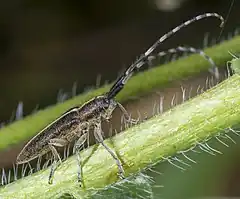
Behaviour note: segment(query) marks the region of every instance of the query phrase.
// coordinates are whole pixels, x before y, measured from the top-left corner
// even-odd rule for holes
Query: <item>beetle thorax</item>
[[[109,99],[105,96],[100,96],[96,98],[95,99],[96,107],[98,107],[98,111],[99,111],[101,117],[105,119],[110,119],[112,114],[112,113],[116,107],[117,106],[117,102],[113,99]]]

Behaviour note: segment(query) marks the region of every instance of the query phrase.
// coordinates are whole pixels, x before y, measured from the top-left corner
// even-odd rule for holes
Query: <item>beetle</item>
[[[93,127],[93,133],[95,138],[108,152],[116,162],[118,169],[118,175],[122,180],[124,177],[124,170],[121,162],[113,150],[104,143],[103,134],[101,127],[101,122],[104,120],[108,120],[111,118],[112,114],[116,107],[119,107],[122,111],[128,122],[135,122],[131,120],[125,108],[113,98],[124,88],[124,86],[133,74],[148,61],[149,56],[161,43],[181,29],[196,21],[209,17],[215,17],[221,19],[221,27],[224,23],[223,17],[216,13],[204,13],[206,14],[199,15],[187,21],[176,27],[161,37],[126,70],[115,82],[108,92],[100,96],[95,97],[81,106],[72,108],[63,114],[58,118],[43,129],[26,144],[17,157],[16,162],[18,164],[22,164],[50,152],[52,152],[54,159],[51,168],[48,183],[52,185],[55,170],[61,163],[61,159],[57,151],[56,147],[63,147],[76,140],[75,149],[78,167],[77,175],[78,182],[82,183],[82,172],[80,150],[84,143],[88,137],[89,129]],[[208,60],[212,66],[209,72],[213,72],[217,77],[217,68],[213,61],[200,50],[194,48],[179,47],[169,50],[168,52],[172,53],[176,51],[187,51],[195,53],[198,53]]]

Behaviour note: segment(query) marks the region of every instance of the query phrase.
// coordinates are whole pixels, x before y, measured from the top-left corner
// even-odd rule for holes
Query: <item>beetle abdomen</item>
[[[67,135],[74,135],[77,133],[80,122],[78,113],[78,109],[73,109],[63,115],[50,124],[30,140],[25,146],[19,154],[16,161],[17,164],[22,164],[38,157],[45,154],[50,151],[50,149],[48,145],[50,140],[55,138],[60,139],[65,139],[69,142],[72,140],[66,139],[66,138],[70,137]]]

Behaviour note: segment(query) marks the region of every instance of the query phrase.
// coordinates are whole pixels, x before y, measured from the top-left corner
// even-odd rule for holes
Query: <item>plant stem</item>
[[[240,76],[235,74],[215,87],[196,97],[160,115],[158,115],[142,123],[132,127],[110,139],[105,140],[106,144],[115,150],[122,162],[127,176],[136,173],[148,166],[156,163],[179,152],[186,150],[217,135],[230,127],[234,127],[240,123]],[[53,185],[47,185],[49,170],[40,171],[32,175],[16,181],[0,189],[0,195],[3,198],[29,198],[59,198],[63,193],[68,193],[78,198],[82,198],[90,194],[100,188],[104,188],[109,185],[118,181],[117,168],[115,162],[104,148],[97,145],[95,145],[81,152],[81,156],[84,161],[83,172],[84,188],[80,188],[76,180],[77,165],[75,156],[69,158],[57,169]]]

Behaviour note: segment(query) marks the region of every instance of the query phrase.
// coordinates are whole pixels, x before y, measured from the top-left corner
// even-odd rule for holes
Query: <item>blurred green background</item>
[[[8,121],[20,100],[24,102],[24,115],[34,110],[37,104],[42,108],[55,103],[59,89],[70,92],[74,82],[78,83],[77,92],[81,92],[88,87],[95,86],[98,74],[102,76],[101,83],[114,80],[120,72],[130,64],[159,37],[182,22],[198,14],[211,11],[226,15],[231,2],[226,0],[214,0],[210,1],[198,0],[185,0],[180,4],[180,8],[172,10],[159,10],[154,0],[122,1],[112,1],[108,0],[98,1],[45,1],[13,0],[0,2],[0,88],[1,92],[0,105],[0,121]],[[197,47],[203,47],[203,34],[210,31],[212,39],[220,34],[219,23],[216,19],[208,19],[194,24],[183,30],[163,44],[156,52],[180,45],[191,45]],[[226,36],[229,31],[233,32],[239,23],[238,1],[236,1],[224,31]]]
[[[152,0],[112,1],[108,0],[96,1],[76,1],[72,0],[66,1],[49,1],[12,0],[0,2],[0,89],[1,93],[0,102],[0,123],[7,123],[15,117],[15,111],[18,103],[23,101],[23,114],[26,115],[32,112],[36,106],[40,109],[55,103],[60,89],[63,93],[68,92],[68,98],[72,95],[71,91],[73,84],[77,82],[76,94],[96,85],[97,76],[101,75],[101,85],[108,81],[112,81],[118,76],[120,72],[135,60],[137,56],[150,46],[156,39],[175,26],[192,17],[205,12],[217,12],[225,17],[230,7],[231,0],[214,0],[210,1],[200,0]],[[234,139],[237,144],[229,143],[229,149],[218,142],[212,141],[211,146],[215,145],[224,155],[212,156],[203,152],[199,154],[195,153],[190,154],[197,163],[183,172],[167,163],[159,165],[156,169],[165,175],[160,175],[153,172],[148,172],[154,179],[153,191],[156,198],[196,198],[210,196],[240,196],[240,173],[238,169],[240,165],[239,158],[240,139],[236,135]],[[160,47],[158,51],[181,45],[193,46],[203,48],[204,33],[210,32],[210,38],[217,38],[220,32],[218,21],[212,19],[199,22],[180,32]],[[225,38],[240,25],[239,19],[240,15],[238,10],[240,2],[236,1],[223,32]],[[154,185],[164,185],[160,188]]]

